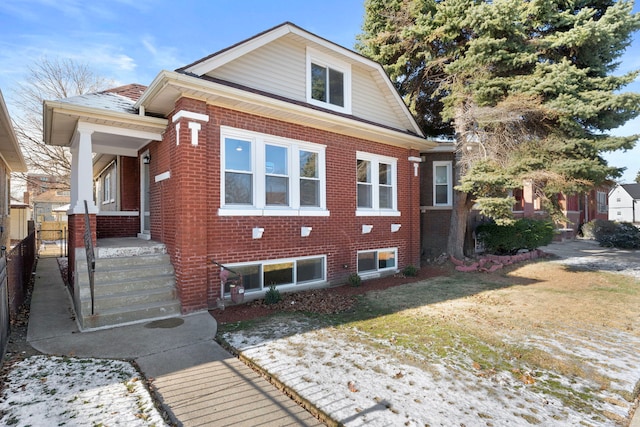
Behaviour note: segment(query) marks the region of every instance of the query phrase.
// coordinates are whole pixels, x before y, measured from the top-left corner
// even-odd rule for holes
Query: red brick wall
[[[98,239],[103,238],[135,237],[136,237],[140,229],[140,220],[139,216],[117,216],[99,215],[96,219],[96,234]]]
[[[68,261],[68,271],[69,283],[73,288],[74,282],[75,254],[75,248],[84,248],[85,215],[83,214],[68,215],[68,248],[69,252]],[[91,229],[93,236],[92,240],[94,247],[96,244],[96,236],[95,232],[96,228],[96,215],[94,214],[89,215]]]
[[[149,146],[153,160],[151,164],[151,223],[152,239],[165,242],[173,260],[184,313],[212,306],[220,293],[218,272],[209,261],[213,258],[224,264],[311,255],[327,255],[327,278],[332,283],[341,283],[351,273],[356,271],[357,250],[398,247],[398,266],[419,265],[420,249],[419,177],[414,177],[414,167],[407,157],[418,156],[417,152],[323,131],[300,125],[273,120],[226,109],[183,98],[178,101],[175,111],[186,110],[209,115],[211,121],[202,124],[198,146],[193,147],[187,119],[181,119],[180,144],[175,143],[175,124],[170,122],[163,141]],[[220,129],[223,125],[257,132],[326,145],[327,205],[330,217],[217,216],[220,205]],[[402,217],[356,217],[356,189],[355,176],[356,150],[397,158],[398,210],[402,212]],[[153,176],[170,170],[171,178],[155,184]],[[253,227],[264,227],[263,239],[252,239]],[[310,237],[300,237],[301,226],[313,227]],[[361,234],[362,224],[374,225],[370,234]],[[403,224],[398,232],[391,233],[391,223]]]
[[[120,211],[135,211],[139,210],[140,198],[139,159],[134,157],[125,157],[123,156],[119,158],[120,162],[120,171],[121,175],[120,184]]]

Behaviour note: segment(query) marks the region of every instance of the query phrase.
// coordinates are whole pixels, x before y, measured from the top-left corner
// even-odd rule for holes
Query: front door
[[[138,237],[145,239],[150,239],[150,219],[149,204],[150,178],[149,165],[146,160],[149,158],[149,153],[147,150],[140,158],[140,233]]]

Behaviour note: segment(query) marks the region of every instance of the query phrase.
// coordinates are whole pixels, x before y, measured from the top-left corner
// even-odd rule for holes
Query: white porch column
[[[79,123],[71,150],[72,155],[71,174],[71,198],[70,209],[67,214],[85,214],[84,201],[87,200],[88,212],[91,214],[97,214],[98,210],[93,200],[92,141],[92,137],[93,130],[84,127]]]

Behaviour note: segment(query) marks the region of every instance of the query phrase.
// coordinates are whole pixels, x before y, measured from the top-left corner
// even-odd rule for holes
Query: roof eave
[[[53,145],[68,146],[71,142],[73,133],[76,127],[67,130],[66,136],[54,140],[53,129],[56,116],[69,116],[74,118],[76,126],[79,121],[105,121],[112,122],[115,126],[120,125],[153,129],[160,133],[164,131],[168,123],[166,119],[135,114],[108,110],[104,109],[72,104],[58,101],[43,101],[44,142],[49,145]]]
[[[135,108],[140,108],[167,116],[174,109],[174,104],[156,105],[150,108],[163,91],[174,90],[177,96],[193,97],[206,100],[215,98],[219,103],[223,100],[233,100],[233,108],[242,110],[242,105],[251,106],[260,106],[272,113],[272,117],[283,120],[282,115],[286,114],[298,118],[300,122],[308,126],[314,126],[310,123],[323,124],[327,130],[337,126],[348,130],[344,133],[358,137],[365,135],[370,139],[387,144],[420,150],[427,150],[435,146],[437,142],[426,139],[422,135],[390,128],[342,116],[279,99],[176,72],[163,71],[157,76],[137,103]]]
[[[6,138],[1,138],[0,143],[0,156],[4,162],[12,172],[27,172],[27,166],[20,147],[19,142],[15,133],[8,110],[1,91],[0,92],[0,126],[4,128],[6,132]]]

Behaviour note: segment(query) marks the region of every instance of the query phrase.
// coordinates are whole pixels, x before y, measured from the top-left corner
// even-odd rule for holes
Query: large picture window
[[[220,215],[316,215],[323,216],[328,215],[326,207],[325,146],[317,144],[278,137],[230,128],[223,128],[221,133],[222,143],[223,186],[222,190]]]
[[[368,215],[400,215],[397,211],[397,159],[360,152],[358,151],[356,163],[357,208],[357,215],[365,216]]]
[[[318,282],[322,282],[326,280],[326,264],[324,256],[315,256],[295,259],[273,260],[262,261],[253,263],[233,265],[229,265],[228,267],[242,277],[242,282],[246,292],[252,292],[265,291],[271,286],[282,287],[293,286]],[[229,294],[230,290],[229,283],[225,285],[224,293]]]

